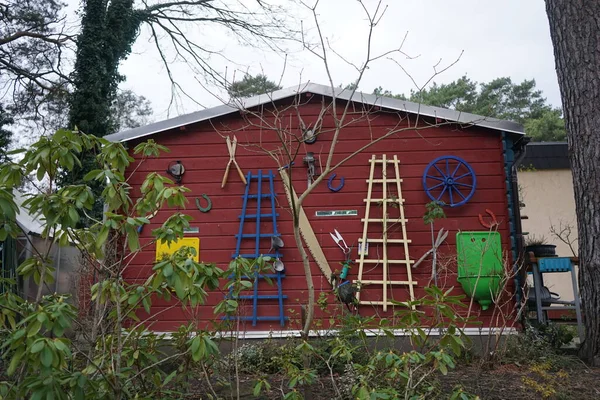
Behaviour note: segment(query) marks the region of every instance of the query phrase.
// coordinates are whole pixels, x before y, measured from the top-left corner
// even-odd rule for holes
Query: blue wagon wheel
[[[465,161],[458,157],[452,156],[442,156],[435,159],[428,164],[423,175],[423,186],[428,197],[434,201],[438,201],[443,205],[453,207],[457,207],[463,205],[469,201],[475,192],[476,186],[476,176],[471,166]]]

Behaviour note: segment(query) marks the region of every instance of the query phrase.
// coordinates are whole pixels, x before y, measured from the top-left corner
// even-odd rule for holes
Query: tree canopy
[[[130,129],[145,125],[151,122],[149,118],[153,113],[151,102],[143,96],[139,96],[130,90],[119,90],[111,107],[110,119],[111,118],[110,124],[118,130]]]
[[[16,0],[0,1],[0,83],[8,96],[4,98],[6,108],[18,114],[29,113],[39,114],[47,97],[59,91],[70,82],[68,71],[63,70],[67,64],[60,61],[63,55],[73,43],[73,37],[68,34],[63,13],[64,4],[56,0],[21,1]]]
[[[268,79],[267,76],[260,74],[254,75],[246,74],[241,81],[235,81],[228,87],[228,94],[233,98],[237,98],[250,97],[256,95],[268,93],[282,88],[274,82]]]
[[[515,121],[524,125],[527,133],[534,141],[556,141],[565,140],[565,129],[561,110],[548,104],[541,91],[536,88],[535,80],[525,80],[519,84],[515,83],[508,77],[501,77],[486,83],[479,83],[470,79],[466,75],[454,81],[446,84],[438,84],[434,82],[430,87],[419,91],[412,90],[408,96],[402,94],[395,95],[381,87],[376,88],[372,94],[408,100],[434,106],[442,107],[484,116]]]

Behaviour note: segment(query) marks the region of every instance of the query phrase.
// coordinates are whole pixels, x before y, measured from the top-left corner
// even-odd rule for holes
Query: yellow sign
[[[162,243],[159,240],[156,244],[156,261],[162,260],[165,255],[170,256],[182,247],[187,246],[195,249],[197,254],[193,257],[194,261],[199,262],[199,250],[200,242],[199,238],[183,238],[171,243],[166,242]]]

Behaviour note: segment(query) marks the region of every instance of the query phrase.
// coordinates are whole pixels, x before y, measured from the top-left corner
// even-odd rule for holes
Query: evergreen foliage
[[[376,88],[373,93],[380,96],[392,97],[439,107],[447,108],[488,117],[514,121],[523,124],[526,132],[535,141],[565,141],[565,129],[561,110],[553,107],[547,103],[541,90],[536,89],[535,80],[525,80],[519,84],[515,83],[508,77],[497,78],[487,83],[478,83],[465,76],[447,84],[441,84],[433,83],[430,87],[420,91],[411,90],[409,95],[395,95],[381,87]]]
[[[242,80],[233,82],[228,89],[229,95],[233,98],[240,98],[269,93],[282,88],[274,82],[270,80],[264,75],[260,74],[254,75],[246,74]]]

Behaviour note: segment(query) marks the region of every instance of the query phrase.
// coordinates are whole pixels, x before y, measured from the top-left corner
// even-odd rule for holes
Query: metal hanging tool
[[[273,249],[275,254],[279,254],[279,249],[283,248],[284,247],[284,243],[280,236],[272,236],[271,239],[271,248],[269,252]],[[281,258],[277,257],[273,263],[273,269],[277,272],[283,272],[285,268],[284,263],[279,259]]]
[[[223,177],[221,189],[222,187],[223,189],[227,182],[230,167],[233,162],[241,179],[244,183],[244,185],[247,185],[247,181],[240,167],[235,159],[235,155],[237,144],[237,140],[236,136],[233,136],[233,143],[229,137],[226,138],[226,141],[230,158],[226,167],[226,170]]]
[[[341,279],[345,279],[347,275],[350,268],[350,264],[353,262],[350,259],[351,252],[351,248],[347,246],[347,245],[340,233],[335,228],[335,234],[330,232],[330,235],[334,241],[342,251],[344,255],[345,259],[342,265],[343,267],[340,276]]]
[[[315,163],[316,165],[316,160],[313,152],[307,152],[305,157],[303,158],[303,162],[308,165],[307,166],[307,187],[309,187],[313,183],[314,177],[316,174]]]

